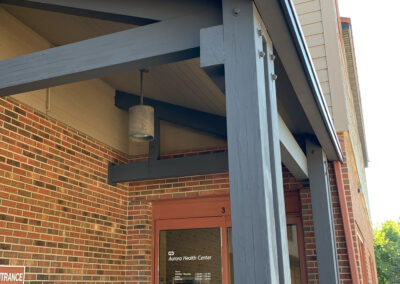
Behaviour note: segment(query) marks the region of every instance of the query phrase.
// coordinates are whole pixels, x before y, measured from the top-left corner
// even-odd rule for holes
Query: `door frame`
[[[302,223],[301,215],[295,214],[290,213],[286,215],[286,224],[289,225],[296,225],[297,237],[298,249],[300,264],[301,283],[303,284],[307,284],[308,283],[307,278],[306,263],[305,252],[304,233]]]
[[[207,197],[192,199],[180,199],[164,201],[159,201],[153,202],[153,250],[152,277],[153,283],[158,283],[159,273],[159,234],[160,230],[214,228],[220,228],[221,232],[221,253],[222,275],[222,282],[228,284],[229,276],[229,263],[227,247],[227,228],[231,227],[230,210],[230,203],[229,196],[218,196],[216,197]]]

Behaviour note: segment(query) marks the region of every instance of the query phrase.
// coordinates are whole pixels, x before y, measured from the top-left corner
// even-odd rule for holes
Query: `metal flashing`
[[[317,105],[324,123],[336,152],[338,160],[343,161],[343,155],[339,140],[333,122],[329,113],[327,105],[323,96],[323,93],[316,74],[305,40],[302,30],[291,0],[280,0],[281,4],[283,10],[296,47],[307,78],[315,101]]]

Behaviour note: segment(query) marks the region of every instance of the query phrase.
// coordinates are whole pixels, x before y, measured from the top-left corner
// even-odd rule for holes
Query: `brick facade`
[[[344,161],[342,168],[345,191],[349,213],[357,262],[359,277],[363,280],[363,271],[361,267],[361,255],[359,251],[358,238],[361,238],[364,243],[364,262],[366,267],[368,283],[376,283],[377,279],[375,263],[375,259],[373,243],[373,230],[370,221],[363,194],[357,190],[360,188],[356,166],[354,159],[354,155],[351,144],[350,138],[347,132],[338,134],[344,154]]]
[[[307,269],[308,283],[318,283],[318,271],[315,240],[313,218],[312,212],[311,195],[309,187],[304,187],[300,192],[302,211],[303,228],[304,232],[305,250]],[[341,215],[339,199],[332,164],[330,164],[329,167],[332,205],[334,220],[339,266],[340,277],[341,283],[352,283],[351,278],[350,269],[343,226],[342,215]]]
[[[363,197],[358,191],[359,186],[358,179],[349,136],[345,133],[339,133],[339,137],[344,155],[344,161],[342,165],[342,172],[349,215],[350,219],[360,281],[362,283],[363,276],[361,266],[359,247],[357,243],[358,235],[364,240],[364,251],[368,283],[376,283],[376,270],[374,261],[375,257],[373,247],[373,232]],[[306,261],[307,265],[307,275],[309,283],[318,283],[318,273],[312,211],[310,189],[305,185],[300,191],[305,248]],[[334,217],[337,249],[338,253],[339,267],[341,283],[352,283],[350,268],[343,225],[343,221],[341,212],[335,175],[331,162],[329,166],[332,205]],[[297,184],[295,180],[291,178],[289,172],[289,178],[284,180],[285,184]]]
[[[153,180],[128,183],[114,187],[107,184],[107,166],[109,162],[120,163],[136,160],[143,160],[147,157],[131,158],[69,127],[11,99],[0,99],[0,265],[26,265],[26,283],[150,283],[152,270],[153,229],[152,224],[152,202],[158,200],[193,198],[204,196],[219,196],[229,194],[228,173]],[[318,275],[310,193],[308,185],[298,183],[285,168],[283,174],[285,191],[299,192],[300,196],[308,283],[318,283]],[[340,271],[342,283],[351,283],[351,279],[338,196],[333,170],[330,166],[332,196]],[[366,242],[366,256],[373,256],[371,231],[368,222],[358,221],[353,212],[360,210],[359,203],[354,202],[352,181],[354,173],[345,161],[343,171],[353,231],[359,230]],[[162,158],[180,157],[186,155],[225,151],[224,147],[163,155]],[[346,137],[341,135],[342,143]]]
[[[10,99],[0,99],[0,265],[15,265],[26,266],[26,283],[63,283],[67,282],[82,283],[94,282],[103,283],[120,283],[124,281],[125,271],[127,208],[128,203],[127,196],[128,188],[122,185],[117,188],[109,186],[106,182],[108,161],[125,162],[126,158],[108,147],[70,128]]]

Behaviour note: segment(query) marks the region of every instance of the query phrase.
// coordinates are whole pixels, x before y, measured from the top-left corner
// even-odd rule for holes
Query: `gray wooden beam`
[[[258,26],[259,32],[262,32],[264,40],[264,46],[263,50],[265,54],[264,59],[264,67],[266,87],[266,97],[268,129],[269,147],[271,170],[272,188],[274,207],[277,248],[277,252],[279,275],[279,283],[284,284],[291,284],[290,270],[289,253],[287,238],[287,229],[285,204],[281,158],[281,144],[285,145],[281,138],[287,139],[291,134],[284,123],[279,125],[280,118],[278,112],[275,81],[276,77],[274,67],[274,54],[272,42],[269,37],[260,17],[257,17],[258,21]],[[285,130],[283,134],[281,129]]]
[[[224,47],[223,31],[224,31],[223,25],[216,26],[204,28],[200,30],[200,67],[204,68],[216,66],[223,65],[225,60]]]
[[[109,167],[108,178],[108,182],[113,185],[119,182],[125,182],[160,178],[179,177],[184,176],[208,174],[226,172],[228,171],[227,152],[223,152],[221,153],[207,154],[178,158],[155,160],[150,160],[146,162],[140,162],[117,165],[110,164]]]
[[[221,92],[225,94],[224,60],[223,32],[223,25],[220,25],[211,27],[200,29],[200,66],[207,74],[221,91]]]
[[[201,15],[191,16],[164,21],[79,42],[53,48],[6,60],[0,62],[0,97],[23,92],[104,76],[112,73],[123,72],[187,59],[199,56],[200,34],[200,29],[218,24],[219,20],[202,13]]]
[[[316,246],[319,282],[329,284],[337,284],[340,280],[338,267],[338,263],[335,232],[331,196],[327,159],[325,154],[321,147],[313,142],[308,140],[306,143],[309,177],[311,194],[312,208]]]
[[[266,95],[263,58],[259,57],[259,52],[263,50],[262,38],[258,36],[256,21],[256,10],[252,1],[244,0],[223,0],[223,14],[224,36],[226,96],[230,193],[233,245],[235,283],[280,283],[279,278],[272,181],[271,177],[270,152],[268,144],[268,126],[265,93]]]
[[[302,181],[308,179],[307,157],[286,125],[282,118],[278,116],[279,133],[281,153],[282,162],[285,166],[293,175],[297,180]]]
[[[15,5],[50,11],[75,15],[102,19],[112,21],[122,22],[137,25],[143,25],[174,18],[206,12],[215,17],[219,17],[221,11],[221,6],[219,1],[207,0],[148,0],[145,1],[141,0],[83,0],[0,0],[0,3]]]

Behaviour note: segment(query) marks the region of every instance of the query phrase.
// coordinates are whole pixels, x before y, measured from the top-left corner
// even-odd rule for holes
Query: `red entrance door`
[[[230,236],[230,209],[228,197],[201,198],[200,199],[160,202],[154,204],[154,278],[154,283],[172,284],[189,283],[221,283],[226,284],[230,283],[230,264],[232,260],[232,254]]]

